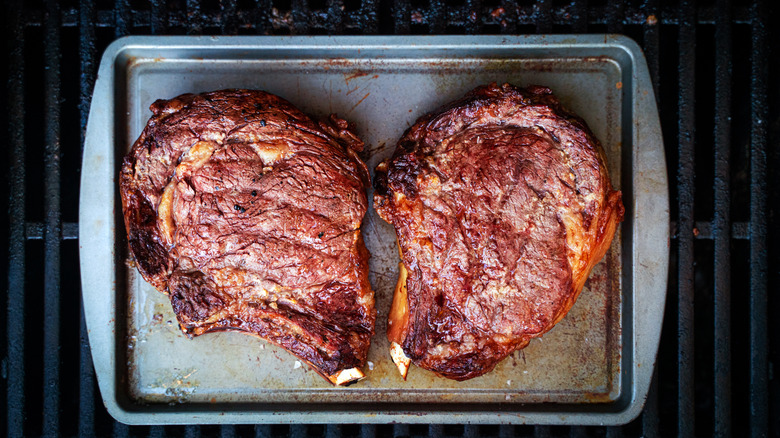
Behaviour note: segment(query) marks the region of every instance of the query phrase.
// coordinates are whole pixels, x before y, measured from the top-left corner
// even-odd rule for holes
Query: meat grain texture
[[[221,330],[235,330],[257,335],[292,352],[333,383],[342,384],[362,376],[359,371],[365,362],[375,322],[374,296],[368,278],[368,254],[359,229],[367,207],[366,189],[370,179],[365,165],[356,155],[364,146],[345,122],[334,116],[317,123],[282,98],[257,90],[225,90],[196,95],[186,94],[170,100],[159,100],[150,106],[154,114],[125,159],[120,176],[121,197],[130,249],[141,275],[158,290],[168,295],[182,331],[190,337]]]
[[[392,157],[377,167],[374,202],[380,216],[395,227],[402,261],[388,326],[388,339],[404,353],[393,356],[403,375],[403,360],[456,380],[470,379],[490,371],[504,358],[552,328],[572,307],[594,265],[603,257],[624,214],[620,191],[612,190],[601,147],[582,120],[564,110],[548,88],[490,84],[471,91],[464,98],[419,119],[401,138]]]

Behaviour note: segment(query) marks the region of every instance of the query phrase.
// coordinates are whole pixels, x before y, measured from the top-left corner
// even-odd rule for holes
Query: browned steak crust
[[[193,336],[216,330],[237,330],[255,334],[283,347],[309,363],[317,372],[330,379],[340,371],[364,365],[375,323],[374,297],[368,279],[368,255],[359,230],[367,205],[368,170],[356,154],[364,144],[352,134],[346,122],[334,116],[318,124],[282,98],[261,91],[225,90],[196,95],[186,94],[170,100],[159,100],[151,106],[153,116],[125,159],[120,176],[121,196],[130,249],[142,276],[158,289],[169,296],[183,333]]]
[[[613,190],[605,168],[600,145],[582,121],[564,110],[548,88],[536,87],[524,89],[493,84],[475,89],[464,98],[418,120],[399,141],[393,157],[377,167],[375,205],[380,215],[395,227],[402,256],[402,274],[409,274],[404,284],[399,284],[391,311],[388,336],[417,365],[453,379],[463,380],[479,376],[493,369],[500,360],[552,328],[568,312],[580,292],[591,268],[602,258],[624,213],[620,193]]]

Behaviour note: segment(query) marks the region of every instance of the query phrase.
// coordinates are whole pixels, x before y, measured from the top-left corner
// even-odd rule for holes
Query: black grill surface
[[[479,0],[248,0],[50,1],[4,2],[5,65],[2,69],[4,110],[0,115],[6,140],[0,203],[6,213],[0,220],[0,271],[3,275],[0,320],[1,423],[6,436],[167,436],[346,437],[433,436],[437,437],[598,436],[780,436],[779,385],[771,370],[778,359],[778,324],[768,320],[778,309],[778,269],[780,240],[778,210],[780,174],[780,113],[778,5],[762,2],[642,0],[527,1]],[[82,144],[99,55],[114,38],[130,34],[468,34],[601,33],[623,33],[637,40],[646,53],[660,109],[670,183],[673,229],[667,306],[656,373],[645,410],[638,419],[622,427],[449,425],[307,425],[129,427],[115,422],[104,410],[96,384],[81,308],[78,257],[78,198]]]

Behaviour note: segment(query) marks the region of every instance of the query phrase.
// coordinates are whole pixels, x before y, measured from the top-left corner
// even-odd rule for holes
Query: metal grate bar
[[[291,424],[289,430],[289,436],[293,438],[305,438],[307,435],[307,426],[300,424]]]
[[[60,252],[61,238],[60,173],[60,61],[61,57],[60,42],[60,18],[59,3],[54,0],[48,0],[46,4],[45,23],[45,32],[46,36],[44,50],[46,65],[44,76],[45,84],[45,141],[44,212],[45,216],[44,233],[44,335],[43,346],[44,350],[43,365],[43,436],[56,436],[59,428],[60,366]]]
[[[750,434],[755,438],[768,436],[768,407],[767,304],[767,213],[766,209],[767,185],[767,158],[766,153],[768,113],[767,91],[769,75],[767,60],[767,15],[766,4],[759,0],[753,10],[751,73],[751,99],[750,180],[750,285],[751,289],[750,304]]]
[[[325,438],[338,438],[344,436],[341,425],[336,424],[326,425]],[[394,436],[399,436],[399,433],[394,433]],[[408,432],[405,434],[408,435]]]
[[[551,431],[549,426],[545,425],[537,425],[535,426],[534,427],[534,437],[537,438],[550,438],[551,436]]]
[[[150,426],[149,429],[148,437],[151,438],[163,438],[167,435],[166,434],[164,426],[157,425],[155,426]]]
[[[467,0],[464,7],[468,11],[472,11],[474,12],[469,12],[469,16],[467,20],[466,33],[471,34],[479,34],[482,29],[482,0]]]
[[[695,48],[696,34],[694,20],[696,10],[691,0],[682,0],[680,5],[679,52],[678,72],[679,76],[679,120],[678,133],[679,153],[677,182],[678,186],[679,220],[678,247],[678,323],[677,331],[678,343],[678,400],[677,413],[678,435],[682,437],[693,437],[695,428],[694,403],[694,246],[693,238],[694,212],[694,171],[695,101]]]
[[[363,424],[361,427],[360,438],[371,438],[376,436],[376,425],[372,424]]]
[[[185,426],[184,433],[184,438],[199,438],[201,435],[201,430],[200,426],[189,425]],[[270,434],[264,435],[259,435],[255,434],[256,438],[265,438],[270,437]],[[260,425],[256,427],[261,427]]]
[[[95,431],[94,372],[89,344],[85,317],[82,304],[80,315],[80,359],[80,367],[79,371],[80,375],[79,410],[78,435],[81,437],[92,437],[96,436]]]
[[[344,10],[343,12],[344,5],[343,0],[327,0],[327,8],[328,30],[329,34],[341,34],[344,30]]]
[[[625,11],[625,5],[623,0],[611,0],[606,11],[606,23],[608,32],[613,33],[622,33],[624,21],[626,16]]]
[[[393,427],[393,436],[396,437],[404,437],[409,436],[409,426],[405,424],[394,424]],[[335,438],[337,437],[332,437],[328,436],[327,438]]]
[[[429,0],[430,6],[428,10],[429,14],[428,15],[429,33],[439,35],[444,33],[446,23],[449,22],[456,25],[453,21],[447,19],[447,10],[443,0]],[[462,24],[461,22],[456,24]]]
[[[641,417],[643,437],[650,438],[654,438],[659,436],[659,422],[658,399],[658,370],[656,366],[653,374],[645,406]]]
[[[21,17],[21,2],[10,2],[9,7],[7,34],[8,77],[7,88],[8,104],[9,164],[9,192],[15,194],[9,198],[9,267],[8,271],[6,353],[7,357],[6,406],[6,430],[9,437],[24,435],[24,414],[25,396],[24,392],[25,370],[24,352],[25,336],[24,306],[25,274],[26,270],[25,263],[25,146],[24,123],[25,106],[24,93],[24,27]]]
[[[269,438],[272,436],[271,433],[271,426],[269,425],[256,425],[254,428],[254,434],[255,438]],[[198,436],[200,436],[199,432],[198,431]],[[192,438],[196,438],[194,435]]]
[[[500,25],[500,30],[502,34],[513,34],[517,33],[517,10],[513,6],[514,2],[507,0],[502,2],[502,6],[496,10],[487,12],[491,17],[484,17],[485,24],[492,24],[488,21],[492,19],[495,20],[500,19],[499,23]],[[503,13],[497,17],[493,14],[497,11]]]
[[[115,0],[114,10],[107,27],[114,27],[115,31],[115,37],[118,38],[129,34],[129,25],[130,27],[129,19],[130,11],[129,0]],[[100,25],[100,14],[98,14],[98,25]]]
[[[237,34],[238,28],[236,18],[236,4],[235,0],[220,0],[220,9],[222,14],[221,27],[221,33],[224,35],[233,35]]]
[[[694,238],[698,240],[712,240],[714,236],[713,226],[712,222],[706,221],[696,221],[692,231]],[[746,240],[750,239],[749,222],[732,222],[730,226],[730,233],[731,239],[742,240]],[[675,221],[671,221],[671,239],[678,239],[679,231],[679,224]]]
[[[254,11],[255,18],[254,16],[255,29],[258,34],[263,34],[270,33],[271,27],[271,16],[272,0],[256,0],[256,7]]]
[[[551,14],[552,10],[552,0],[537,0],[536,2],[535,20],[537,24],[536,27],[537,33],[548,33],[552,32],[552,18]]]
[[[464,427],[463,438],[476,438],[480,436],[479,426],[471,424],[466,424],[468,425],[464,425]]]
[[[127,438],[129,435],[129,426],[125,425],[125,424],[114,421],[113,424],[114,425],[113,430],[113,436],[117,438]]]
[[[38,222],[33,222],[31,223],[27,223],[25,227],[25,237],[29,240],[43,240],[45,232],[45,224]],[[61,239],[66,240],[74,240],[78,239],[78,223],[72,222],[66,222],[62,224],[61,235]]]
[[[577,2],[572,5],[571,13],[573,18],[573,31],[576,33],[582,33],[587,32],[588,22],[588,4],[587,0],[583,0],[582,2]]]
[[[586,429],[584,426],[580,426],[576,425],[578,426],[571,426],[569,434],[570,438],[585,438],[587,435]]]
[[[80,54],[80,100],[79,105],[81,128],[80,144],[81,144],[82,156],[85,138],[86,126],[88,118],[92,93],[93,91],[96,73],[96,62],[97,54],[94,21],[95,23],[95,11],[94,0],[80,0],[79,16],[80,26],[79,52]]]
[[[730,187],[731,105],[732,47],[731,24],[731,0],[718,0],[718,14],[716,18],[715,49],[716,53],[715,77],[715,153],[714,204],[715,208],[713,226],[714,248],[714,421],[714,431],[716,436],[726,437],[731,436],[731,306],[730,215]]]
[[[291,7],[292,25],[291,32],[294,34],[306,34],[309,28],[308,19],[304,11],[307,9],[307,0],[291,0]]]
[[[79,51],[81,59],[80,70],[80,102],[79,106],[81,126],[80,142],[82,151],[85,140],[85,133],[96,70],[96,56],[94,19],[95,13],[93,0],[80,0],[80,34]],[[94,371],[82,303],[80,314],[80,356],[79,373],[80,377],[79,394],[79,412],[78,433],[80,437],[95,437]],[[77,239],[78,229],[68,231],[68,224],[63,224],[63,238],[67,239],[70,233],[74,231]]]
[[[648,0],[646,5],[647,18],[643,26],[644,38],[644,43],[643,45],[657,101],[659,100],[660,94],[660,65],[659,60],[660,34],[658,18],[657,19],[658,4],[658,0]]]
[[[187,35],[198,35],[202,33],[202,19],[200,1],[198,0],[187,0],[186,5],[186,13]]]
[[[399,0],[393,3],[394,29],[395,34],[403,35],[409,33],[410,29],[411,15],[410,0]]]
[[[380,0],[363,0],[362,5],[362,11],[358,11],[365,17],[365,34],[377,34],[379,31],[379,16]]]
[[[514,426],[510,425],[500,425],[499,427],[499,431],[498,438],[510,438],[515,436],[514,431]]]
[[[151,9],[150,30],[153,35],[161,34],[166,32],[168,20],[167,18],[166,3],[164,0],[151,0]]]
[[[220,428],[220,437],[223,438],[235,438],[236,436],[236,429],[234,425],[222,425]],[[305,436],[305,433],[304,435],[301,436]]]

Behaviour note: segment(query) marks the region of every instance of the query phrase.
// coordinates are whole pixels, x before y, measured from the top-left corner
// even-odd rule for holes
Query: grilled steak
[[[364,147],[345,122],[333,116],[317,124],[290,103],[274,95],[253,90],[224,90],[197,95],[187,94],[168,100],[159,100],[151,105],[153,115],[126,158],[120,174],[121,197],[130,249],[141,275],[161,292],[168,294],[182,331],[190,337],[217,330],[236,330],[256,335],[282,347],[309,363],[314,370],[337,385],[360,378],[375,323],[374,297],[368,279],[368,255],[359,228],[367,207],[366,190],[369,180],[367,169],[355,153]]]
[[[603,151],[583,121],[564,110],[548,88],[539,87],[521,88],[493,84],[472,90],[464,98],[418,120],[399,141],[393,157],[377,166],[374,203],[381,217],[395,227],[402,260],[401,271],[390,314],[388,333],[393,357],[404,378],[410,362],[452,379],[465,380],[491,371],[499,361],[552,328],[568,312],[583,287],[590,270],[605,254],[624,212],[620,192],[613,190],[604,164]]]

